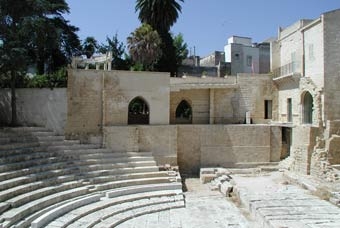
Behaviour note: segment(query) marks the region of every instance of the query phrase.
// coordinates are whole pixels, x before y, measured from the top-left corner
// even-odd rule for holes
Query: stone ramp
[[[77,140],[65,140],[64,136],[56,135],[44,128],[28,127],[18,128],[0,128],[0,228],[21,227],[43,227],[55,220],[79,208],[90,206],[97,211],[96,204],[100,205],[104,198],[123,198],[126,206],[140,215],[177,207],[184,207],[180,177],[175,171],[159,171],[151,152],[113,152],[98,145],[92,144],[82,144]],[[125,211],[116,215],[106,217],[112,220],[111,224],[118,224],[131,218],[131,214]],[[140,206],[134,197],[126,197],[132,194],[143,194],[145,198],[153,198],[152,202]],[[153,194],[156,190],[163,193],[159,195]]]
[[[264,175],[252,176],[232,175],[234,184],[234,193],[256,221],[257,227],[266,228],[278,228],[287,227],[291,228],[330,227],[340,227],[340,208],[332,204],[313,195],[307,190],[297,186],[289,184],[283,177],[283,172],[274,172]]]

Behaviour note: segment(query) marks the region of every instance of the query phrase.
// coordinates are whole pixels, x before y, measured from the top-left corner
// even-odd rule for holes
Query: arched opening
[[[138,97],[136,97],[129,103],[128,112],[128,124],[149,124],[149,108],[147,104],[142,98]]]
[[[303,123],[306,124],[312,124],[313,122],[313,99],[312,95],[308,92],[306,92],[303,97]]]
[[[192,124],[192,109],[190,105],[186,100],[182,100],[179,104],[176,109],[176,123],[179,124]]]

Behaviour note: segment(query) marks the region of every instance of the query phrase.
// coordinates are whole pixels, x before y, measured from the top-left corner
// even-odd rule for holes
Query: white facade
[[[269,49],[267,50],[264,48],[252,43],[251,38],[237,36],[233,36],[228,39],[228,44],[224,47],[225,55],[225,61],[231,63],[231,75],[236,75],[239,73],[252,73],[256,74],[261,73],[269,73],[269,62],[270,60],[269,55],[263,55],[263,53],[267,51],[269,54]],[[260,56],[265,57],[268,56],[267,59],[260,59]],[[262,51],[260,55],[260,47]]]

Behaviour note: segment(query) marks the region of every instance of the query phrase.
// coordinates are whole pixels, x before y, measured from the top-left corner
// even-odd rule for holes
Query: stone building
[[[269,67],[270,63],[270,45],[267,41],[259,44],[252,43],[251,38],[238,36],[233,36],[228,39],[228,44],[224,47],[225,57],[225,62],[231,62],[231,75],[235,75],[238,73],[256,73],[254,74],[263,73],[268,73],[270,69]]]
[[[271,68],[274,76],[273,80],[277,88],[277,101],[278,105],[277,110],[278,115],[275,120],[287,127],[287,137],[293,140],[288,140],[291,153],[291,168],[296,171],[307,174],[323,175],[325,170],[332,170],[331,166],[339,163],[339,150],[338,121],[340,116],[339,95],[340,95],[339,78],[340,67],[339,62],[340,44],[339,40],[340,34],[340,10],[334,10],[323,14],[318,18],[314,20],[300,20],[286,28],[280,28],[278,34],[278,40],[271,42]],[[322,166],[324,170],[320,169]]]
[[[172,78],[167,73],[149,72],[112,71],[108,65],[102,70],[83,70],[74,68],[69,70],[68,87],[65,91],[34,90],[34,93],[24,89],[17,92],[19,120],[23,124],[45,125],[59,132],[64,131],[69,138],[79,138],[83,141],[98,142],[116,151],[151,151],[159,164],[178,164],[182,172],[197,173],[200,167],[215,166],[238,167],[245,163],[249,166],[283,160],[282,164],[293,171],[305,174],[309,174],[333,181],[338,179],[336,168],[340,163],[340,94],[339,78],[340,40],[340,9],[323,14],[315,20],[301,20],[286,28],[279,29],[278,38],[270,42],[270,57],[267,53],[268,44],[254,46],[249,38],[233,37],[230,41],[230,58],[235,58],[238,50],[239,65],[231,60],[231,67],[236,75],[223,77],[203,77],[191,76]],[[4,89],[1,94],[0,123],[7,123],[10,116],[10,92]],[[270,74],[255,74],[261,71],[261,57],[270,59]],[[235,73],[244,66],[251,72],[245,74]],[[255,61],[259,63],[252,73],[250,63]],[[212,58],[206,62],[216,62],[216,58]],[[37,105],[29,105],[33,100]]]

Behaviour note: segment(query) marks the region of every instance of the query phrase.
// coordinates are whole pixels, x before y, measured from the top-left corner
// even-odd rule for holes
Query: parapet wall
[[[56,133],[63,134],[67,115],[67,103],[66,88],[59,88],[49,89],[45,88],[41,89],[37,88],[26,88],[24,89],[16,89],[17,102],[16,103],[18,124],[25,126],[40,126],[45,127],[56,132]],[[11,120],[11,93],[10,89],[0,89],[0,126],[5,126],[9,124]]]
[[[279,161],[281,150],[281,131],[280,127],[267,125],[191,125],[147,126],[134,126],[117,126],[104,128],[104,140],[105,146],[116,151],[152,151],[159,165],[163,165],[169,163],[173,165],[178,164],[182,173],[193,174],[197,174],[200,167],[222,166],[229,167],[235,166],[238,163],[249,163]]]

